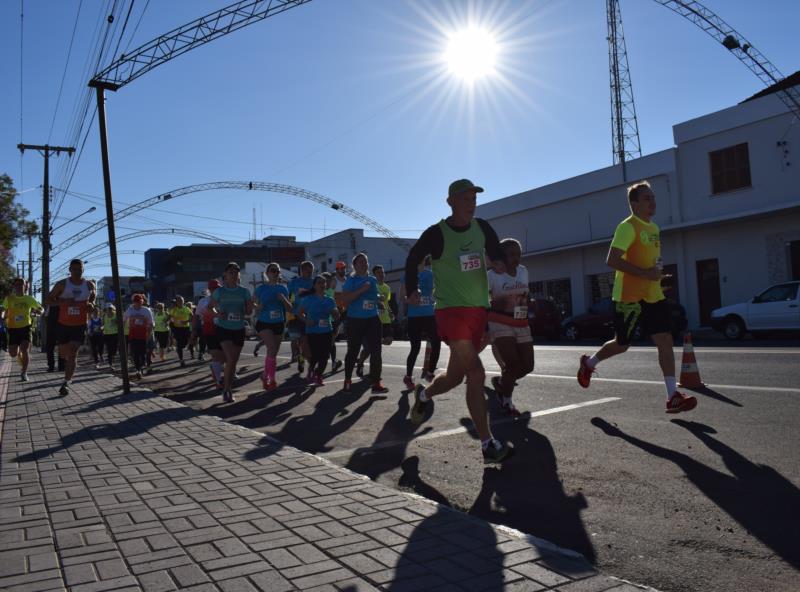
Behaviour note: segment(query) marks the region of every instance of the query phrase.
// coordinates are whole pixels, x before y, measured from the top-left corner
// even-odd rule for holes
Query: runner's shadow
[[[349,469],[367,476],[373,480],[377,480],[379,476],[401,465],[404,461],[408,444],[417,437],[433,430],[429,425],[417,433],[417,427],[407,419],[410,408],[408,397],[409,391],[403,391],[397,402],[398,407],[396,412],[386,421],[370,446],[359,448],[353,453],[345,466]],[[379,447],[385,443],[394,443],[383,448]]]
[[[484,468],[482,487],[469,513],[494,523],[503,524],[581,553],[589,562],[596,563],[596,554],[581,517],[581,512],[589,506],[582,492],[570,496],[565,490],[560,477],[553,447],[546,437],[530,428],[531,415],[523,415],[507,428],[505,435],[514,447],[515,451],[514,457],[497,466]],[[469,420],[463,419],[462,424],[472,426]],[[472,431],[473,438],[478,436]]]
[[[620,438],[655,456],[671,461],[680,467],[692,483],[709,499],[734,519],[743,527],[795,568],[800,568],[800,547],[797,543],[797,534],[800,530],[800,520],[796,511],[800,506],[800,490],[782,475],[769,466],[756,464],[711,435],[717,433],[712,427],[696,422],[676,419],[671,422],[688,430],[711,450],[719,455],[733,476],[718,471],[680,452],[659,446],[627,434],[600,418],[595,417],[590,422],[610,436]]]
[[[700,387],[681,387],[685,390],[688,390],[708,397],[737,407],[743,407],[743,405],[732,399],[706,386]]]
[[[256,395],[252,395],[232,405],[222,406],[214,409],[213,413],[223,418],[240,415],[258,408],[258,411],[247,417],[232,421],[232,423],[253,429],[259,429],[282,422],[290,416],[290,410],[304,402],[315,390],[299,382],[291,388],[283,386],[271,392],[263,392]],[[290,394],[286,399],[278,402],[279,398],[286,396],[287,389]]]

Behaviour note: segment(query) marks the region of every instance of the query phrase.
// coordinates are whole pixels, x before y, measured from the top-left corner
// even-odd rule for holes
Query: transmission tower
[[[641,152],[636,114],[621,15],[618,0],[606,0],[609,53],[609,65],[610,77],[613,163],[622,165],[623,181],[627,183],[626,161],[641,157]]]

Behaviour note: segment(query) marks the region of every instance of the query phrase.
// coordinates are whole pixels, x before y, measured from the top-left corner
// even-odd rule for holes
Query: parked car
[[[532,335],[537,336],[544,336],[547,340],[556,341],[560,338],[561,313],[552,301],[544,299],[540,299],[530,298],[528,304],[528,320]]]
[[[730,340],[739,340],[748,332],[755,334],[759,332],[800,331],[800,281],[792,281],[771,286],[748,301],[719,308],[712,311],[710,323],[713,329],[721,332]]]
[[[562,322],[562,331],[565,338],[570,341],[587,338],[611,339],[614,334],[613,320],[614,316],[614,304],[611,298],[603,298],[591,306],[586,313],[569,317]],[[674,339],[679,338],[688,325],[685,308],[675,301],[669,300],[671,311],[671,333]],[[633,334],[634,342],[643,338],[641,327],[637,326]]]

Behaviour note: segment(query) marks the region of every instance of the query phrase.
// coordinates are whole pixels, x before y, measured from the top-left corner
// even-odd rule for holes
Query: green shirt
[[[379,319],[382,324],[391,324],[391,317],[389,305],[389,302],[391,298],[391,289],[389,285],[385,283],[378,283],[377,288],[379,299],[382,303],[382,307],[379,311]]]
[[[116,314],[105,314],[105,312],[102,316],[103,324],[103,331],[104,335],[114,335],[118,334],[118,330],[117,323]]]
[[[457,232],[451,229],[444,219],[438,223],[443,236],[443,249],[440,259],[432,259],[432,269],[434,277],[434,293],[436,309],[440,309],[456,307],[489,308],[489,292],[487,272],[485,260],[485,236],[477,220],[473,219],[468,230],[464,232]]]
[[[168,327],[169,314],[166,312],[156,312],[154,315],[154,332],[166,332],[169,330]]]

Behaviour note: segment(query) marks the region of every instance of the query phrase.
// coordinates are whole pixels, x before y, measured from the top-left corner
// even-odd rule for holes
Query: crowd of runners
[[[285,283],[278,263],[267,263],[263,283],[252,292],[241,284],[239,264],[228,262],[220,279],[209,279],[205,293],[196,305],[178,295],[169,303],[149,303],[145,294],[133,294],[119,324],[114,302],[97,307],[95,283],[83,277],[83,262],[71,260],[68,277],[57,282],[42,305],[28,294],[25,280],[16,278],[0,309],[0,345],[19,360],[21,381],[27,381],[33,318],[41,314],[46,328],[45,349],[49,372],[64,371],[59,395],[68,396],[79,350],[87,341],[96,367],[115,371],[121,328],[130,358],[132,379],[141,379],[174,352],[180,367],[186,367],[186,357],[208,360],[211,378],[225,403],[234,402],[234,382],[249,323],[259,338],[253,355],[265,348],[261,385],[268,392],[278,389],[277,358],[281,343],[288,339],[297,373],[313,387],[324,386],[326,376],[344,369],[343,391],[352,391],[353,374],[367,381],[373,395],[390,392],[382,377],[382,348],[392,343],[392,293],[380,264],[371,267],[366,253],[358,253],[349,264],[339,260],[335,273],[316,273],[312,261],[300,262],[298,275]],[[512,400],[516,383],[534,369],[534,345],[528,321],[529,274],[521,263],[522,247],[513,237],[501,240],[488,222],[474,217],[478,193],[484,190],[465,178],[451,183],[446,199],[452,214],[426,230],[408,253],[401,294],[406,306],[407,332],[410,343],[403,386],[414,395],[409,421],[420,425],[432,415],[434,398],[466,382],[466,403],[487,463],[503,462],[514,449],[492,435],[487,410],[485,373],[480,354],[489,345],[502,373],[490,382],[503,413],[514,418],[521,414]],[[669,311],[661,287],[662,274],[659,228],[652,222],[657,202],[647,181],[633,184],[626,193],[632,214],[617,226],[606,261],[616,273],[612,297],[615,303],[615,336],[592,355],[581,355],[577,377],[580,386],[587,389],[599,363],[627,350],[637,325],[655,342],[666,391],[666,412],[673,413],[694,409],[697,399],[677,391]],[[442,341],[450,347],[447,369],[436,373]],[[413,374],[423,342],[429,351],[417,380]],[[336,340],[343,329],[346,335],[346,352],[343,362],[337,355]]]

